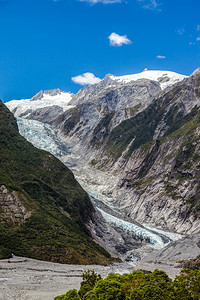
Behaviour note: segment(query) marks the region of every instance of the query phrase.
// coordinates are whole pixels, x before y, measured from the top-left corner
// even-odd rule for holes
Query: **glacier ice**
[[[61,156],[66,154],[67,152],[66,146],[59,141],[54,131],[50,125],[33,120],[18,118],[17,121],[20,134],[24,137],[36,147],[50,152],[52,154],[56,156]]]
[[[128,222],[109,214],[102,210],[103,209],[98,208],[105,220],[112,225],[116,227],[120,228],[124,231],[130,234],[134,237],[138,237],[138,238],[146,240],[156,249],[160,249],[166,246],[169,242],[168,243],[164,243],[162,239],[159,235],[155,234],[152,232],[144,228],[138,226],[132,223]]]

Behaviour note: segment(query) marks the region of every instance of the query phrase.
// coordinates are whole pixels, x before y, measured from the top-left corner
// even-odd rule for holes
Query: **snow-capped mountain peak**
[[[57,89],[46,90],[44,91],[42,90],[29,100],[33,101],[42,100],[46,100],[50,99],[55,101],[58,100],[58,101],[62,99],[62,100],[66,100],[67,103],[68,99],[70,101],[73,94],[72,94],[69,92],[64,92],[57,88]]]
[[[41,91],[38,93],[33,97],[31,99],[13,100],[6,103],[7,107],[14,113],[16,117],[28,117],[29,113],[30,115],[32,111],[39,109],[55,106],[56,106],[60,108],[64,111],[74,106],[69,105],[70,102],[72,98],[73,94],[69,92],[64,92],[59,89],[52,89],[54,90]]]
[[[181,74],[169,71],[163,71],[149,70],[145,69],[143,72],[135,74],[126,75],[122,76],[118,76],[110,75],[110,79],[114,80],[115,81],[123,83],[127,83],[133,81],[135,81],[141,79],[147,79],[159,82],[160,85],[162,89],[166,89],[165,88],[178,82],[181,81],[187,77],[189,76],[181,75]]]

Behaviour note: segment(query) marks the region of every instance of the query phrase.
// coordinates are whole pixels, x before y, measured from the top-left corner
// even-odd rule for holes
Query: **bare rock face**
[[[134,81],[126,84],[117,84],[113,86],[108,85],[104,88],[101,87],[104,83],[98,84],[98,89],[93,92],[94,86],[89,87],[82,90],[73,98],[71,103],[76,105],[75,107],[65,112],[58,117],[53,124],[60,133],[65,136],[70,136],[70,140],[74,140],[83,146],[90,147],[90,143],[97,133],[104,136],[109,134],[111,130],[123,121],[142,111],[150,104],[153,99],[161,90],[159,83],[145,79]],[[87,90],[88,94],[84,95]]]
[[[50,123],[56,119],[59,114],[63,113],[63,109],[59,106],[58,105],[54,105],[52,106],[41,108],[39,108],[33,111],[30,111],[27,117],[27,119],[40,121],[41,122],[46,123]],[[20,117],[23,118],[23,114],[21,114]]]
[[[75,105],[81,104],[89,100],[97,95],[98,95],[98,93],[110,86],[114,87],[119,85],[119,83],[115,81],[111,78],[112,76],[111,74],[107,74],[104,79],[99,82],[99,83],[88,86],[81,89],[78,93],[74,95],[71,101],[71,104],[77,106]]]
[[[24,223],[26,219],[30,217],[31,215],[31,211],[26,209],[25,207],[20,200],[20,198],[16,191],[12,191],[14,192],[9,192],[3,184],[0,188],[0,208],[1,206],[0,217],[1,221],[4,222],[4,219],[8,224],[10,223],[13,225],[18,225]]]
[[[89,132],[84,138],[84,128],[79,137],[84,145],[90,141],[90,151],[93,155],[88,155],[83,146],[83,154],[89,161],[94,170],[98,169],[99,182],[110,176],[107,186],[99,184],[98,189],[104,196],[112,199],[112,204],[119,209],[121,213],[140,223],[184,234],[188,233],[192,234],[200,231],[199,198],[200,187],[199,180],[200,175],[199,171],[200,157],[199,138],[200,126],[199,117],[200,95],[200,75],[197,69],[189,78],[158,94],[148,107],[136,113],[133,117],[123,121],[116,127],[112,128],[113,117],[115,113],[108,115],[104,122],[100,121],[97,127]],[[71,139],[79,130],[75,127],[68,132]],[[83,115],[81,111],[79,121]]]
[[[198,70],[181,84],[178,84],[164,94],[156,98],[144,112],[135,117],[120,124],[118,128],[114,129],[95,157],[96,167],[101,168],[104,172],[111,168],[113,176],[115,173],[119,179],[117,184],[110,187],[109,194],[114,199],[114,204],[126,215],[139,222],[149,224],[157,227],[174,231],[181,233],[196,233],[200,231],[200,208],[199,197],[200,185],[199,181],[200,151],[199,142],[200,122],[199,117],[200,95],[199,91],[200,85],[200,75]]]

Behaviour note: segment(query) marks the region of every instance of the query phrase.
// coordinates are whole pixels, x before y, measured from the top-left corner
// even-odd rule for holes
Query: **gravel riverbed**
[[[82,273],[86,270],[93,269],[104,277],[106,277],[108,273],[112,272],[119,273],[131,272],[135,269],[140,269],[153,270],[156,268],[163,269],[173,278],[178,274],[180,270],[169,265],[159,263],[159,264],[139,262],[135,265],[126,263],[120,263],[107,266],[91,265],[87,266],[81,265],[67,265],[41,261],[38,260],[14,256],[14,257],[10,259],[0,260],[0,300],[53,300],[55,296],[66,293],[70,289],[74,288],[79,289],[80,283],[82,280]]]

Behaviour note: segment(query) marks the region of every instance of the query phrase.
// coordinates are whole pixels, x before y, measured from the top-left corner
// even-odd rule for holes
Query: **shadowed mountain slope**
[[[94,263],[106,264],[110,259],[109,254],[102,248],[93,242],[85,225],[92,218],[93,212],[93,207],[87,194],[74,178],[72,172],[50,153],[38,149],[28,142],[18,133],[18,129],[16,121],[12,114],[1,101],[0,103],[0,258],[8,257],[12,254],[57,262],[70,263],[90,264]]]

